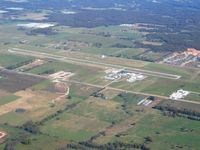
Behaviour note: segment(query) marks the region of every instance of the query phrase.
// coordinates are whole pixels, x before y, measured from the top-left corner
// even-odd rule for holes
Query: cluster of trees
[[[195,110],[190,110],[183,108],[177,108],[172,106],[166,105],[168,106],[162,106],[158,105],[154,107],[154,108],[162,111],[163,113],[163,115],[173,117],[184,117],[189,119],[194,120],[200,121],[200,112],[194,111]]]
[[[95,35],[106,37],[111,37],[111,34],[108,32],[100,32]]]
[[[134,48],[134,46],[127,45],[119,43],[117,43],[113,45],[110,47],[119,48]]]
[[[20,143],[24,145],[28,145],[32,143],[32,139],[31,141],[30,136],[33,133],[28,132],[22,127],[23,125],[20,127],[16,127],[11,125],[7,123],[3,124],[6,126],[9,126],[11,128],[17,128],[18,130],[21,129],[22,131],[18,133],[20,135],[16,136],[7,137],[9,138],[7,139],[6,139],[4,148],[2,149],[5,150],[15,150],[16,146],[16,145]],[[24,132],[25,131],[27,132]]]
[[[95,92],[90,95],[97,98],[105,99],[104,100],[108,98],[102,93],[100,92]]]
[[[53,69],[49,69],[44,71],[38,74],[41,74],[39,75],[47,74],[51,74],[55,73],[55,70]]]
[[[168,2],[166,1],[162,3],[153,3],[146,1],[137,1],[139,8],[135,8],[136,11],[126,6],[127,11],[111,10],[110,9],[104,10],[78,10],[81,12],[73,15],[67,15],[60,13],[54,13],[50,14],[48,19],[49,21],[58,22],[59,24],[76,27],[92,27],[125,24],[144,23],[141,27],[140,31],[148,33],[146,37],[148,41],[155,41],[162,42],[164,45],[154,45],[139,43],[136,44],[136,48],[137,47],[147,48],[153,51],[182,51],[189,47],[194,47],[200,49],[199,37],[200,35],[200,25],[199,9],[200,8],[196,9],[196,3],[192,0],[190,4],[185,5],[185,3],[175,2]],[[100,35],[107,37],[110,37],[110,33],[102,32]],[[114,47],[124,48],[128,47],[125,45],[115,45]],[[130,38],[126,40],[131,40]]]
[[[27,122],[20,127],[22,129],[32,134],[36,134],[41,133],[37,124],[31,121],[29,121]]]
[[[87,141],[89,142],[93,142],[94,141],[99,137],[107,135],[105,133],[105,131],[102,131],[93,136]]]
[[[135,95],[133,95],[129,93],[121,92],[123,93],[118,94],[118,97],[122,99],[123,103],[121,106],[123,111],[128,115],[131,116],[133,115],[133,112],[130,111],[129,108],[128,108],[131,103],[131,101],[134,101],[132,100],[136,98]]]
[[[97,42],[92,45],[93,46],[99,48],[100,48],[102,47],[102,43]]]
[[[44,124],[46,122],[53,118],[58,117],[58,115],[63,113],[64,112],[74,108],[75,107],[76,107],[79,102],[77,102],[70,105],[67,105],[63,110],[59,110],[53,114],[46,117],[40,121],[39,122],[35,122],[29,121],[23,124],[22,126],[18,126],[17,128],[26,131],[27,132],[22,133],[19,137],[16,137],[16,138],[6,142],[4,149],[5,150],[15,150],[15,146],[19,143],[26,145],[32,144],[30,143],[32,142],[29,136],[32,134],[42,134],[42,132],[40,130],[39,126]],[[6,124],[6,126],[11,126],[8,124]],[[12,126],[10,127],[16,128],[16,127]]]
[[[57,34],[57,32],[51,28],[40,28],[38,29],[34,29],[27,32],[25,33],[28,35],[32,35],[36,36],[37,35],[42,35],[40,34],[44,35],[48,35],[46,36],[53,35]]]
[[[95,98],[107,99],[107,97],[102,93],[100,92],[106,88],[102,88],[100,89],[99,89],[91,94],[90,96],[97,97]]]
[[[58,149],[61,150],[65,150],[69,149],[80,150],[88,149],[88,150],[92,149],[90,150],[111,150],[128,149],[135,149],[146,150],[150,150],[150,148],[149,148],[145,145],[144,144],[130,143],[116,142],[104,144],[100,145],[89,142],[81,142],[77,143],[74,143],[68,144],[66,147]]]
[[[33,142],[32,141],[27,135],[23,135],[15,139],[10,140],[12,141],[7,141],[7,142],[4,147],[4,150],[15,150],[16,145],[20,143],[24,145],[29,145]]]

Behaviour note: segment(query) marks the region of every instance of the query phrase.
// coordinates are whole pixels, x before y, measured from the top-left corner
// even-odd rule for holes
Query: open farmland
[[[139,121],[137,122],[135,126],[122,134],[112,139],[115,141],[137,142],[145,141],[148,136],[151,140],[147,142],[150,148],[153,149],[167,150],[168,149],[192,149],[197,150],[196,146],[199,145],[198,140],[198,135],[200,131],[199,127],[199,123],[195,121],[192,121],[188,122],[188,120],[183,118],[176,118],[164,117],[160,114],[159,113],[154,111],[144,117]],[[188,140],[190,139],[194,139],[192,141]],[[162,147],[159,147],[161,143]],[[167,137],[166,135],[167,132]]]
[[[5,90],[11,92],[17,92],[15,91],[25,90],[25,89],[30,87],[40,82],[45,79],[43,79],[38,77],[36,77],[25,75],[19,74],[11,71],[5,70],[1,70],[0,73],[2,77],[3,75],[3,79],[1,80],[0,81],[0,89]]]
[[[184,143],[179,140],[173,141],[164,136],[164,131],[168,132],[169,136],[176,137],[186,134],[185,131],[191,128],[186,129],[180,125],[176,128],[165,126],[168,122],[171,126],[176,126],[180,120],[183,124],[187,124],[188,119],[179,117],[173,119],[170,117],[166,119],[158,110],[151,108],[158,104],[171,103],[178,103],[183,104],[185,108],[196,111],[199,106],[192,103],[197,100],[190,98],[191,104],[187,101],[186,105],[183,101],[177,101],[167,100],[171,93],[181,88],[195,92],[199,92],[198,83],[198,70],[172,67],[170,69],[165,66],[150,63],[131,60],[121,59],[117,60],[116,58],[110,57],[103,59],[97,55],[74,52],[67,53],[63,51],[57,52],[53,51],[47,55],[46,50],[37,52],[31,50],[9,49],[8,53],[16,53],[26,57],[30,52],[34,54],[32,57],[45,60],[45,63],[21,72],[18,68],[12,71],[2,70],[2,78],[0,82],[9,84],[1,89],[13,92],[20,98],[9,100],[5,103],[2,101],[0,120],[0,124],[7,124],[11,125],[9,130],[4,127],[2,128],[10,134],[24,135],[22,133],[18,133],[15,125],[22,126],[22,132],[24,132],[23,126],[28,122],[32,127],[36,128],[36,134],[31,133],[25,129],[25,133],[29,135],[24,139],[31,141],[31,144],[23,145],[22,138],[18,138],[19,143],[14,145],[19,149],[36,149],[40,147],[44,147],[52,150],[56,148],[64,147],[71,142],[75,145],[82,141],[86,141],[94,146],[101,145],[111,142],[133,143],[143,145],[151,149],[158,149],[158,142],[169,148],[183,147],[183,149],[194,148],[197,143]],[[109,68],[114,70],[121,69],[125,71],[139,72],[147,77],[142,80],[138,80],[132,83],[127,82],[126,77],[111,81],[105,79],[106,72]],[[65,72],[73,75],[66,78],[63,77],[55,82],[62,81],[69,87],[69,95],[64,95],[56,90],[54,81],[51,76],[60,72]],[[190,121],[192,130],[198,131],[198,121]],[[21,80],[23,76],[23,88],[18,86],[14,90],[13,88]],[[189,138],[193,137],[197,138],[195,132],[187,133]],[[156,102],[145,100],[150,96],[154,97]],[[9,79],[10,81],[14,80],[14,85],[9,87],[10,83],[4,81]],[[43,144],[50,141],[54,141],[48,146]],[[152,129],[155,124],[158,129]],[[17,78],[13,80],[13,73]],[[179,108],[179,104],[173,106]],[[68,54],[68,59],[64,57]],[[77,54],[74,58],[72,54]],[[88,149],[87,146],[80,145]],[[147,141],[150,137],[151,142]],[[80,57],[87,58],[84,60]],[[152,122],[149,118],[153,118]],[[94,58],[97,58],[95,63]],[[151,123],[151,126],[146,126]],[[11,133],[10,129],[14,130]]]
[[[200,66],[199,21],[200,3],[193,0],[188,1],[168,0],[161,1],[147,0],[140,1],[136,0],[61,0],[57,1],[51,0],[2,0],[0,6],[0,133],[6,133],[5,137],[0,140],[0,149],[5,150],[199,150],[200,144]]]

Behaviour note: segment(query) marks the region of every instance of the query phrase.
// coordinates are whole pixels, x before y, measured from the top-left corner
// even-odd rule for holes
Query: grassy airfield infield
[[[0,73],[0,131],[5,131],[7,134],[6,138],[0,146],[0,150],[6,147],[13,147],[18,150],[27,150],[46,149],[50,150],[61,149],[104,149],[111,147],[114,149],[129,149],[133,148],[138,149],[167,150],[171,149],[178,150],[180,149],[185,150],[191,149],[196,150],[200,147],[199,139],[200,129],[199,114],[200,102],[199,98],[200,92],[200,74],[199,69],[183,68],[131,59],[117,58],[117,56],[127,55],[133,58],[139,54],[143,53],[145,49],[132,48],[132,42],[126,40],[122,37],[128,37],[132,39],[145,40],[141,33],[118,26],[110,27],[102,27],[91,29],[62,27],[58,26],[54,27],[59,34],[46,36],[26,34],[27,30],[17,30],[16,24],[10,23],[11,24],[1,25],[0,35],[6,35],[0,37],[0,64],[1,68]],[[129,71],[146,76],[143,80],[138,80],[132,83],[127,82],[127,78],[121,78],[111,81],[105,79],[106,71],[111,68]],[[183,99],[179,100],[170,100],[169,96],[180,89],[186,90],[191,93]],[[63,77],[54,74],[59,72],[68,74]],[[109,36],[102,33],[102,31],[109,32]],[[157,57],[156,54],[149,57]]]

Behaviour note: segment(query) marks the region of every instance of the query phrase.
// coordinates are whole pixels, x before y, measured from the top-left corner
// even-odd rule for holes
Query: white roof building
[[[189,94],[189,91],[185,91],[182,89],[178,90],[178,91],[173,93],[170,95],[170,99],[176,100],[181,99],[185,97]]]

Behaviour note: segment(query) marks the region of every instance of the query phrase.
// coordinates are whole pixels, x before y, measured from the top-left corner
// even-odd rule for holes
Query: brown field
[[[18,99],[9,103],[0,106],[0,116],[1,120],[0,122],[3,123],[7,122],[11,124],[23,124],[23,122],[30,119],[36,121],[41,119],[45,116],[49,114],[50,114],[58,109],[57,107],[61,108],[65,102],[66,101],[60,101],[56,103],[54,108],[51,107],[52,98],[53,99],[54,99],[58,97],[60,95],[57,94],[44,91],[33,91],[29,89],[24,91],[19,91],[15,93],[13,93],[17,96],[22,97]],[[18,108],[26,110],[25,111],[25,113],[18,113],[17,114],[16,109],[20,109]],[[13,119],[10,120],[10,117],[14,115],[17,118]]]
[[[21,91],[16,93],[15,92],[16,96],[20,96],[21,98],[17,100],[4,105],[0,106],[0,115],[2,115],[9,112],[14,111],[18,108],[31,109],[32,107],[31,105],[27,103],[27,100],[32,97],[34,96],[31,92],[27,91]]]
[[[25,75],[20,74],[5,70],[1,70],[0,73],[0,75],[4,78],[0,80],[0,89],[3,90],[10,92],[14,92],[18,91],[23,90],[43,81],[45,79],[41,79],[43,78],[33,76]]]
[[[0,97],[5,97],[5,96],[9,95],[9,93],[3,90],[0,90]]]

